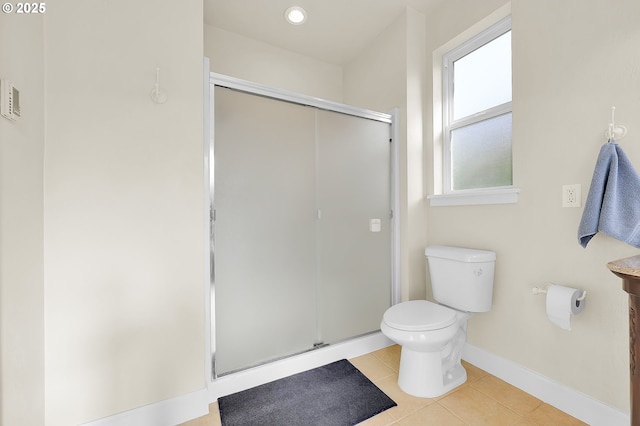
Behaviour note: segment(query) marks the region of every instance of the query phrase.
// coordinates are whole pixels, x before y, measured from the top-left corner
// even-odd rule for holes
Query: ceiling
[[[446,0],[204,0],[204,20],[206,24],[327,62],[339,65],[349,61],[359,51],[368,44],[401,14],[408,5],[425,14],[429,13]],[[307,21],[302,25],[295,26],[287,23],[284,18],[284,11],[291,6],[300,6],[307,11]]]

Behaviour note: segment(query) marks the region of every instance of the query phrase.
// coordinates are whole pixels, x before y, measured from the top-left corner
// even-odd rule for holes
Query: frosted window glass
[[[510,31],[497,38],[454,62],[454,79],[455,83],[454,90],[453,112],[454,120],[466,117],[492,107],[511,101],[512,97],[511,76],[511,33]]]
[[[458,190],[505,186],[512,185],[512,157],[511,152],[512,114],[508,113],[497,117],[454,130],[451,134],[451,154],[453,189]]]

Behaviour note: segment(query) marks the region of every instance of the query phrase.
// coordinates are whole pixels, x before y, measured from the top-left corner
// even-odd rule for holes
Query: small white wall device
[[[0,114],[5,117],[11,120],[17,120],[20,116],[20,101],[19,92],[9,80],[0,79],[0,97],[1,99]]]

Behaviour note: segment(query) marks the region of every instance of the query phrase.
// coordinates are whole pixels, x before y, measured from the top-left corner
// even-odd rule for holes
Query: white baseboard
[[[346,341],[259,366],[220,377],[209,384],[209,392],[210,402],[215,402],[217,398],[244,390],[285,377],[343,359],[356,357],[395,344],[380,332],[370,334]]]
[[[129,426],[133,425],[140,426],[174,426],[192,419],[209,414],[209,404],[208,393],[206,388],[198,391],[167,400],[145,406],[111,416],[84,424],[83,426]]]
[[[629,414],[607,405],[593,398],[550,379],[513,362],[500,357],[470,344],[466,344],[463,353],[464,360],[526,392],[531,395],[592,426],[627,426],[631,423]]]

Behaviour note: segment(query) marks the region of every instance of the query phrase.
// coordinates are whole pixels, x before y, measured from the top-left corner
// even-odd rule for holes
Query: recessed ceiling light
[[[289,8],[285,12],[285,17],[288,22],[294,25],[299,25],[305,22],[306,18],[306,11],[302,8],[298,6],[294,6]]]

